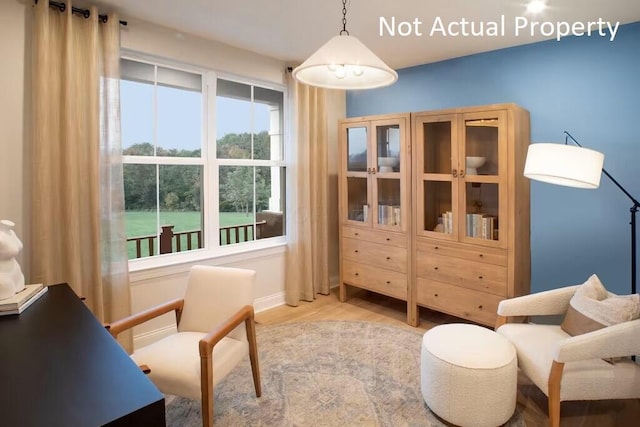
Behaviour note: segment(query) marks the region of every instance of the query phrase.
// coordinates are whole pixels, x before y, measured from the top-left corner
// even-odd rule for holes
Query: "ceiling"
[[[547,0],[548,8],[537,15],[527,14],[524,0],[349,0],[347,4],[347,29],[351,35],[357,37],[392,68],[400,68],[554,38],[555,34],[544,36],[536,26],[534,36],[530,35],[532,21],[548,21],[546,28],[555,29],[556,22],[576,23],[599,20],[624,23],[640,21],[640,0]],[[177,34],[188,33],[273,57],[295,65],[303,60],[342,29],[342,0],[135,0],[103,0],[98,2],[106,10],[118,10],[122,19],[139,19],[174,29]],[[502,14],[505,18],[505,35],[491,36],[444,36],[440,33],[429,35],[435,20],[440,18],[445,27],[451,22],[474,22],[477,30],[480,23],[485,23],[485,32],[492,22],[500,22]],[[412,24],[418,19],[419,36],[415,31],[402,37],[398,32],[392,37],[386,30],[381,37],[379,31],[381,16],[389,23],[394,16],[398,25],[402,20]],[[529,22],[516,38],[514,22],[517,18]],[[416,25],[402,24],[401,30],[414,29]],[[467,23],[467,32],[472,30]]]

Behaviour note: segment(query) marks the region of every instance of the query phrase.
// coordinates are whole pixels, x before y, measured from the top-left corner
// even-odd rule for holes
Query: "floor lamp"
[[[564,130],[565,138],[565,144],[537,143],[529,146],[523,175],[531,179],[549,183],[574,187],[594,189],[598,187],[600,182],[601,172],[605,174],[633,203],[630,209],[631,221],[631,293],[636,294],[636,214],[640,207],[640,203],[615,179],[603,168],[604,155],[600,152],[585,148],[568,132]],[[570,139],[576,146],[568,145]]]

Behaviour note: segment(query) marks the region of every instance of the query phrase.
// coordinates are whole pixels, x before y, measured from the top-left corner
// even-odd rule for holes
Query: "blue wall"
[[[390,87],[367,91],[351,91],[347,93],[347,115],[351,117],[395,112],[418,111],[506,102],[515,102],[531,112],[531,142],[564,142],[563,131],[567,130],[583,145],[605,153],[605,167],[636,199],[640,199],[640,22],[621,26],[614,42],[598,37],[572,37],[494,51],[400,70],[398,82]],[[532,292],[581,283],[592,273],[596,273],[608,289],[615,293],[626,294],[630,292],[630,200],[603,175],[600,187],[596,190],[583,190],[531,181],[531,218]]]

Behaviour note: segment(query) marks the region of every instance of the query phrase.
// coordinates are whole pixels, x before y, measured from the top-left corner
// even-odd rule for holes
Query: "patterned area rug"
[[[257,325],[257,335],[263,392],[261,398],[256,398],[248,358],[231,372],[215,389],[215,426],[449,426],[434,415],[425,404],[420,391],[420,353],[422,332],[375,323],[334,321],[323,321],[268,326]],[[201,426],[200,402],[168,395],[166,401],[167,427]],[[506,427],[525,426],[518,407]]]

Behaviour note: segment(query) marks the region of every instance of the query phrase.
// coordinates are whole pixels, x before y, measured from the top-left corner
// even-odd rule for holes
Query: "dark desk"
[[[21,314],[0,317],[0,426],[59,426],[86,427],[107,425],[112,426],[165,426],[164,397],[139,369],[120,346],[107,332],[84,304],[66,284],[50,286],[48,291]]]

